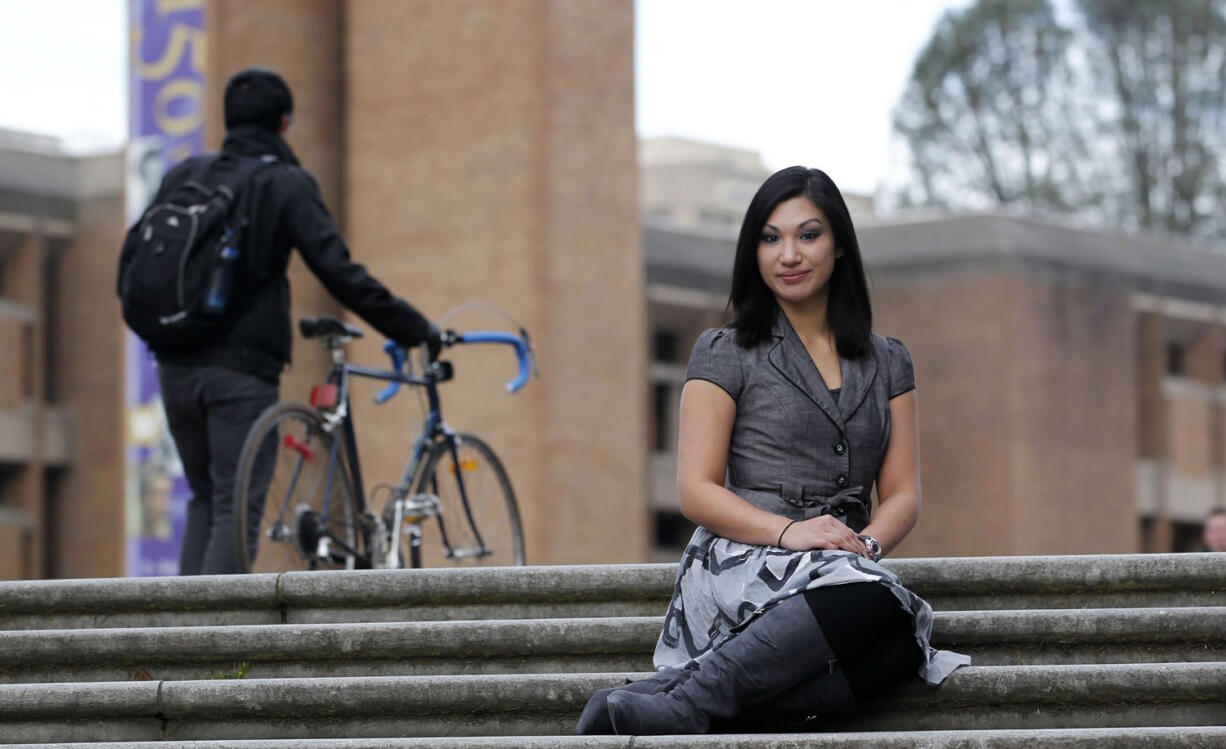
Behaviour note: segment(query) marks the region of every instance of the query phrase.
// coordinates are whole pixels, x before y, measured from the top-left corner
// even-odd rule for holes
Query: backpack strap
[[[223,153],[213,156],[205,168],[211,185],[210,192],[219,195],[228,205],[232,205],[239,194],[257,171],[280,162],[277,158],[271,154],[258,157],[239,157]]]

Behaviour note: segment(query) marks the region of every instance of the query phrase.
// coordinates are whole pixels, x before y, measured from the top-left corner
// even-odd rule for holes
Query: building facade
[[[0,579],[115,574],[122,568],[126,516],[123,501],[122,331],[114,301],[114,265],[122,223],[120,153],[80,156],[66,153],[55,140],[0,130],[0,348],[5,352],[0,358]]]
[[[463,302],[482,301],[504,309],[533,332],[543,376],[514,397],[501,391],[514,366],[506,351],[455,350],[457,378],[442,391],[450,425],[485,435],[507,464],[520,499],[530,563],[672,561],[691,530],[678,511],[675,486],[677,405],[690,348],[699,331],[723,323],[739,214],[767,172],[755,153],[674,139],[634,142],[631,4],[592,0],[430,1],[424,0],[208,0],[207,141],[221,143],[221,93],[228,75],[252,64],[276,68],[294,88],[297,109],[288,140],[320,185],[359,261],[435,320]],[[869,198],[847,195],[870,273],[878,331],[906,341],[918,371],[925,506],[921,524],[897,554],[920,556],[1156,551],[1191,548],[1208,507],[1226,501],[1226,255],[1179,243],[1080,230],[1005,216],[968,216],[895,223],[875,222]],[[80,577],[124,574],[124,541],[141,515],[125,500],[124,436],[145,432],[154,416],[124,413],[123,329],[112,280],[123,224],[121,155],[72,156],[45,139],[0,134],[0,339],[14,356],[0,358],[0,577]],[[372,483],[399,478],[420,415],[410,395],[375,408],[372,383],[353,394],[364,468]],[[298,339],[281,395],[301,401],[329,366],[323,348]],[[342,312],[296,258],[291,265],[294,317]],[[445,322],[459,330],[503,326],[503,319],[470,307]],[[376,335],[352,347],[351,358],[374,365],[384,359]]]
[[[542,375],[513,397],[502,389],[515,373],[515,358],[500,346],[453,349],[456,379],[443,387],[444,413],[452,428],[479,433],[500,453],[518,494],[529,563],[632,562],[648,555],[645,299],[638,226],[633,98],[633,3],[590,0],[431,1],[427,0],[203,0],[160,4],[158,13],[205,7],[205,33],[186,36],[190,59],[205,65],[206,148],[218,148],[222,138],[222,92],[229,75],[253,64],[278,70],[295,92],[295,119],[287,139],[318,182],[358,261],[430,317],[458,330],[507,328],[505,319],[473,307],[444,319],[458,305],[481,301],[505,311],[532,333]],[[0,397],[0,550],[2,577],[124,575],[125,522],[139,522],[139,510],[125,507],[124,431],[147,427],[154,414],[124,413],[123,330],[112,279],[123,229],[121,156],[113,153],[97,163],[40,159],[43,172],[100,170],[105,200],[67,180],[63,189],[23,183],[0,197],[1,337],[23,355],[5,364]],[[364,472],[372,484],[399,480],[422,414],[411,392],[376,408],[374,382],[355,387],[354,402]],[[281,389],[283,398],[304,400],[330,364],[321,346],[298,340]],[[342,312],[296,257],[290,268],[294,317]],[[351,359],[376,366],[386,361],[377,334],[352,344]],[[39,156],[28,143],[1,156],[0,189],[9,189],[10,164]],[[10,207],[32,199],[48,208]]]
[[[509,467],[523,515],[529,563],[635,562],[647,555],[649,518],[645,485],[646,365],[643,263],[638,233],[633,86],[633,3],[595,0],[513,0],[509,2],[408,0],[209,0],[209,142],[219,143],[221,91],[229,75],[252,64],[279,70],[294,90],[296,105],[289,141],[316,176],[357,257],[381,280],[436,320],[462,303],[485,302],[505,310],[533,334],[542,377],[512,397],[501,389],[514,370],[514,359],[500,347],[470,347],[452,351],[457,377],[443,388],[445,416],[454,428],[485,435]],[[410,450],[411,424],[420,417],[409,395],[377,408],[370,402],[378,383],[363,383],[354,400],[364,472],[374,482],[398,480]],[[293,369],[283,381],[283,397],[302,398],[327,369],[320,347],[296,340]],[[299,262],[292,278],[296,315],[336,308]],[[502,318],[472,310],[450,319],[446,324],[460,330],[506,325]],[[377,335],[353,344],[351,357],[370,364],[385,360]]]
[[[896,553],[905,556],[1110,553],[1193,550],[1208,509],[1226,503],[1226,397],[1224,324],[1226,311],[1226,254],[1179,242],[1080,230],[1005,216],[984,215],[865,225],[857,231],[872,288],[876,331],[903,339],[914,357],[919,390],[924,505],[920,523]],[[657,518],[657,557],[673,556],[691,529],[676,510],[675,414],[689,348],[701,330],[722,323],[736,236],[649,223],[644,228],[653,341],[653,505]]]

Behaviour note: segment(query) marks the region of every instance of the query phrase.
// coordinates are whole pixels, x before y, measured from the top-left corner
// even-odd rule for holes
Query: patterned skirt
[[[654,652],[655,668],[680,667],[705,655],[736,634],[762,613],[789,596],[825,586],[870,582],[887,586],[914,621],[916,641],[927,655],[918,673],[930,685],[937,685],[956,668],[970,663],[970,656],[932,648],[929,643],[933,617],[931,605],[907,589],[893,572],[861,556],[846,551],[822,551],[794,552],[776,547],[755,546],[729,541],[699,526],[683,554],[663,629]]]

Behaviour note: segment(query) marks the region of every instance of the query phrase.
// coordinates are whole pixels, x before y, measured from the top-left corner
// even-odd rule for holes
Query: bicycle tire
[[[364,537],[358,523],[359,512],[343,449],[339,448],[327,518],[321,518],[329,457],[335,436],[323,430],[323,421],[315,409],[296,403],[278,403],[266,409],[251,427],[241,451],[235,489],[235,527],[240,570],[247,572],[278,572],[321,569],[355,569],[358,558],[334,543],[326,560],[315,554],[322,527],[360,554]],[[261,449],[265,451],[265,463],[259,463]]]
[[[451,453],[451,440],[440,441],[431,449],[416,485],[416,492],[437,495],[440,502],[440,514],[422,522],[422,546],[418,549],[404,548],[405,558],[411,566],[509,566],[525,564],[523,531],[516,498],[505,468],[491,448],[482,440],[472,434],[457,434],[453,437],[459,467]],[[478,555],[478,535],[490,553]]]

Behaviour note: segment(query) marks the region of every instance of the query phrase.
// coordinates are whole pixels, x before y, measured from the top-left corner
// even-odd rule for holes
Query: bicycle
[[[406,351],[389,340],[383,349],[393,361],[391,371],[355,365],[346,360],[345,344],[363,336],[362,330],[331,317],[300,319],[300,331],[306,339],[321,339],[333,362],[325,384],[312,387],[310,405],[283,401],[267,408],[254,423],[242,448],[236,480],[235,511],[240,570],[251,572],[326,569],[394,568],[422,566],[425,529],[432,528],[444,562],[519,565],[525,564],[522,527],[513,488],[501,461],[487,444],[475,435],[454,432],[443,422],[438,385],[455,376],[451,362],[425,358],[422,374],[415,374]],[[397,486],[379,485],[391,493],[381,513],[367,507],[349,395],[349,380],[356,376],[390,382],[374,399],[377,404],[387,403],[403,384],[424,388],[430,408],[401,479]],[[535,356],[525,329],[517,335],[499,331],[442,334],[443,349],[462,344],[493,343],[513,346],[518,358],[518,375],[505,386],[511,394],[524,386],[535,369]]]

